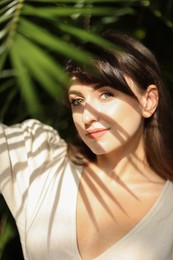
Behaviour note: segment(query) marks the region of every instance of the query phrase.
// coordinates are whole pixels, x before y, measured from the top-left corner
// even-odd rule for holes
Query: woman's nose
[[[85,103],[84,110],[83,108],[82,120],[84,124],[89,124],[93,122],[93,121],[97,121],[98,119],[98,113],[97,109],[92,106],[89,104]]]

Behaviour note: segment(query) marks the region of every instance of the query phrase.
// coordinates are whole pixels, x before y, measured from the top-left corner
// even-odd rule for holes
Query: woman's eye
[[[101,97],[105,99],[108,99],[112,97],[114,95],[110,92],[105,92],[101,94]]]
[[[77,106],[82,104],[83,100],[82,98],[75,98],[73,99],[72,99],[70,103],[71,103],[72,106]]]

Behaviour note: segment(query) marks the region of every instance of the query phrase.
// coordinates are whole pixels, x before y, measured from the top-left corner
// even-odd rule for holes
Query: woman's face
[[[113,88],[107,86],[103,87],[97,87],[93,85],[86,85],[81,83],[76,79],[74,78],[69,89],[69,98],[71,105],[73,121],[81,138],[90,149],[97,155],[112,153],[125,145],[131,146],[136,146],[136,142],[138,142],[141,136],[142,123],[142,119],[140,102],[136,99],[125,94]],[[130,86],[134,92],[137,91],[133,82],[129,81]],[[139,93],[135,93],[138,97],[139,97]]]

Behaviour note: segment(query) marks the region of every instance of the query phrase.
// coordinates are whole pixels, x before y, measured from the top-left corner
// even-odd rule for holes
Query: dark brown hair
[[[125,79],[125,75],[132,79],[142,91],[145,91],[149,85],[153,84],[157,86],[159,97],[159,101],[158,106],[154,114],[149,118],[145,119],[144,128],[144,140],[146,159],[150,167],[159,175],[165,179],[173,180],[173,148],[172,133],[173,125],[172,108],[168,93],[162,78],[159,66],[154,56],[149,49],[145,47],[142,43],[133,37],[123,33],[107,32],[102,36],[107,40],[114,44],[115,48],[102,48],[90,43],[86,44],[82,47],[92,55],[88,59],[92,61],[91,63],[91,67],[85,64],[81,65],[77,64],[73,61],[69,61],[66,67],[67,72],[69,72],[71,76],[77,77],[80,82],[88,84],[95,84],[105,86],[110,86],[136,98],[134,94],[128,85]],[[77,144],[81,149],[81,153],[88,158],[94,160],[95,156],[83,142],[79,138]]]

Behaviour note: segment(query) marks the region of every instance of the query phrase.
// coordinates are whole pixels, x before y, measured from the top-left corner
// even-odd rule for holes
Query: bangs
[[[69,60],[66,66],[66,71],[70,74],[70,78],[75,77],[83,84],[101,86],[108,86],[116,89],[122,92],[131,96],[135,97],[134,93],[133,92],[129,86],[125,78],[125,73],[123,72],[122,65],[119,58],[118,51],[116,54],[104,49],[100,48],[97,46],[89,44],[88,43],[85,47],[85,48],[91,55],[88,59],[90,65],[86,64],[78,64],[71,60]]]

